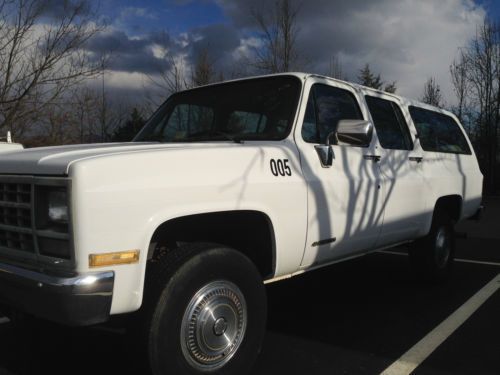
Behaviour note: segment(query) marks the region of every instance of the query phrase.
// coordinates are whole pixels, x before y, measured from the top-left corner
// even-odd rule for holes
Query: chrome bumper
[[[109,271],[85,274],[67,278],[54,276],[0,263],[0,305],[11,311],[18,311],[63,324],[77,326],[96,324],[108,320],[111,306],[114,281],[114,272]]]

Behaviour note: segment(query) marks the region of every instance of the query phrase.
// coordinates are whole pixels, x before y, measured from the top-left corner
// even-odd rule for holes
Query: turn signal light
[[[139,250],[130,250],[128,251],[118,252],[99,254],[91,254],[89,257],[89,265],[91,268],[115,265],[130,264],[137,263],[139,260]]]

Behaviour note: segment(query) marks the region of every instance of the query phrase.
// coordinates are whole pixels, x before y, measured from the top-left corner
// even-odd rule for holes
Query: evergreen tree
[[[397,89],[395,81],[385,84],[381,78],[380,74],[375,75],[371,70],[368,63],[363,67],[365,68],[360,69],[358,77],[358,81],[361,85],[373,88],[379,90],[383,90],[389,93],[395,93]]]

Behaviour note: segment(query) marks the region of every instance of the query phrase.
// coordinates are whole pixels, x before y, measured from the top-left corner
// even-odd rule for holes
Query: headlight
[[[48,194],[48,216],[51,221],[57,223],[68,224],[68,211],[67,194],[65,190],[51,190]]]
[[[53,186],[37,185],[35,191],[35,219],[38,248],[41,255],[65,259],[70,259],[69,226],[69,218],[68,195],[67,186]]]
[[[36,227],[40,230],[46,230],[64,233],[68,233],[69,216],[67,188],[58,186],[37,186],[36,191],[36,197],[35,201],[36,207]]]

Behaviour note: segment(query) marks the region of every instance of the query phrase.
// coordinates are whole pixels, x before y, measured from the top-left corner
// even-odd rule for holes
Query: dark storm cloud
[[[433,76],[437,78],[445,95],[451,95],[448,67],[456,55],[458,48],[465,45],[474,34],[477,25],[481,23],[485,14],[484,9],[471,0],[417,0],[292,0],[293,6],[297,8],[297,52],[308,62],[301,70],[328,75],[330,62],[333,56],[339,56],[345,78],[355,81],[360,69],[366,62],[387,81],[398,81],[399,92],[404,95],[418,97],[427,78]],[[241,30],[247,35],[255,35],[256,23],[251,11],[255,10],[269,17],[276,3],[272,0],[215,0],[235,27]]]
[[[240,36],[238,30],[231,26],[223,24],[214,24],[216,25],[211,25],[201,28],[194,29],[191,33],[192,42],[191,44],[194,51],[196,52],[203,48],[209,48],[221,54],[234,51],[240,44]]]
[[[193,63],[202,51],[208,51],[209,57],[212,62],[218,71],[227,72],[231,71],[234,58],[232,54],[240,45],[240,36],[238,30],[231,26],[223,24],[216,24],[205,27],[196,29],[190,34],[191,41],[189,45],[189,59]]]
[[[292,7],[297,10],[296,26],[298,31],[297,44],[299,52],[309,61],[308,69],[319,70],[327,66],[332,56],[340,53],[361,55],[368,51],[372,50],[380,35],[381,27],[384,21],[377,18],[377,13],[388,5],[397,6],[396,2],[389,0],[373,0],[369,1],[361,0],[310,0],[306,1],[292,0]],[[232,20],[235,27],[243,28],[250,32],[258,29],[253,13],[258,12],[269,19],[277,3],[267,0],[258,0],[250,2],[243,0],[217,0],[218,4],[223,8],[226,15]],[[406,59],[401,53],[404,52],[404,48],[400,48],[396,45],[392,45],[389,52],[393,58]],[[366,14],[367,16],[363,23],[356,22],[358,14]]]
[[[93,12],[97,9],[96,4],[90,1],[82,0],[39,0],[35,3],[41,11],[42,15],[48,18],[54,18],[59,19],[67,15],[72,12],[77,8],[81,8],[79,10],[80,14],[85,14]]]
[[[155,74],[161,67],[165,68],[168,62],[155,56],[153,52],[153,46],[160,46],[172,50],[175,54],[180,48],[170,37],[167,33],[163,32],[152,33],[140,38],[130,38],[124,31],[119,30],[115,30],[104,33],[98,34],[89,41],[86,46],[86,50],[93,53],[96,60],[103,55],[109,55],[108,70],[127,72],[136,72],[148,74]]]
[[[230,26],[221,24],[216,24],[191,30],[186,36],[187,45],[183,45],[179,40],[175,40],[165,32],[150,33],[139,38],[131,38],[124,31],[114,30],[104,33],[98,34],[87,43],[86,49],[94,54],[96,59],[105,54],[110,54],[111,56],[108,68],[112,70],[127,72],[135,72],[153,74],[159,71],[160,67],[165,68],[169,62],[154,56],[153,46],[160,46],[169,50],[172,56],[182,53],[186,55],[189,61],[193,62],[202,50],[208,50],[210,57],[216,65],[225,68],[232,58],[230,54],[240,45],[240,37],[237,30]]]
[[[113,31],[99,34],[92,38],[87,44],[87,49],[92,52],[99,53],[107,53],[111,51],[113,53],[126,53],[130,54],[139,53],[144,53],[145,48],[152,42],[148,38],[144,39],[132,39],[123,31],[115,30]]]
[[[404,95],[418,97],[426,79],[431,76],[436,77],[445,94],[451,92],[448,68],[459,47],[465,45],[484,16],[484,9],[478,6],[471,0],[418,0],[293,0],[292,4],[297,7],[297,52],[306,63],[299,68],[313,73],[327,74],[332,56],[340,57],[344,77],[355,81],[361,67],[367,63],[386,81],[398,80],[398,92]],[[88,49],[96,54],[112,50],[114,59],[111,69],[127,72],[153,73],[161,61],[153,52],[152,46],[160,45],[169,50],[172,55],[181,55],[190,65],[202,49],[208,49],[210,58],[215,64],[218,71],[223,71],[226,77],[231,77],[231,71],[242,70],[244,60],[249,68],[248,72],[252,74],[250,61],[238,58],[239,51],[250,52],[260,35],[252,11],[257,11],[269,17],[277,3],[273,0],[211,0],[220,6],[227,18],[227,22],[197,27],[179,35],[159,33],[130,38],[125,31],[115,30],[101,35],[89,42]],[[195,0],[170,0],[170,3],[191,3]]]

